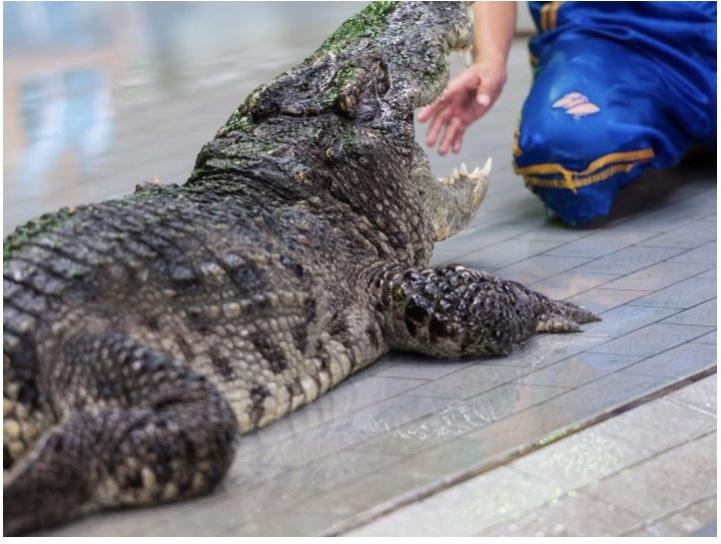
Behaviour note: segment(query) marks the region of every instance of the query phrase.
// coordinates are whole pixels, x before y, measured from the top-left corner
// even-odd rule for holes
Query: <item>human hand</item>
[[[486,113],[495,102],[501,92],[506,80],[505,63],[483,61],[472,65],[452,81],[448,85],[442,94],[432,103],[421,110],[418,118],[420,122],[425,122],[432,118],[427,135],[427,145],[432,148],[439,140],[438,154],[445,155],[450,148],[455,154],[461,150],[463,136],[468,126]]]

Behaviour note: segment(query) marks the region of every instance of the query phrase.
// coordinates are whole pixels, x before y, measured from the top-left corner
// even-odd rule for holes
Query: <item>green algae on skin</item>
[[[354,77],[359,70],[358,68],[349,65],[345,65],[337,72],[334,78],[335,87],[338,89],[342,89],[344,85]]]
[[[341,51],[354,41],[362,37],[371,38],[378,36],[384,28],[387,17],[396,7],[397,1],[377,1],[372,2],[355,16],[347,20],[328,38],[321,45],[312,56],[305,60],[306,64],[315,57],[325,53],[337,53]],[[261,85],[248,95],[244,103],[235,110],[225,124],[218,131],[215,137],[223,137],[232,132],[240,132],[248,134],[252,131],[252,125],[247,121],[248,112],[253,109],[258,98],[268,85]],[[320,100],[321,107],[329,107],[335,102],[343,86],[354,74],[355,70],[351,68],[344,68],[334,77],[335,88]]]
[[[40,235],[49,231],[57,225],[73,216],[76,210],[73,208],[63,208],[54,212],[44,214],[37,218],[17,228],[3,240],[3,257],[5,260],[12,259],[16,252]]]
[[[371,38],[380,34],[386,20],[388,14],[394,10],[396,6],[396,2],[390,1],[379,1],[372,2],[364,9],[355,16],[349,19],[342,24],[335,33],[325,40],[316,52],[316,54],[327,52],[337,52],[341,50],[351,41],[363,37],[367,37]]]
[[[361,69],[349,65],[345,65],[336,72],[331,86],[320,100],[321,107],[331,107],[338,99],[346,86],[353,81]]]
[[[251,99],[255,99],[262,89],[261,87],[249,95],[245,102],[238,107],[231,115],[224,125],[217,131],[216,138],[227,136],[230,132],[238,132],[249,135],[252,134],[253,128],[253,124],[248,118],[248,107],[247,105]]]

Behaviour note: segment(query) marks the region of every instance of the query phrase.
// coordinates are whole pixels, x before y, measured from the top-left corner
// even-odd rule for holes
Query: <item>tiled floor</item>
[[[541,204],[510,171],[510,146],[518,112],[531,78],[523,42],[513,45],[507,90],[487,117],[469,130],[461,156],[432,157],[433,170],[444,176],[462,160],[472,166],[494,156],[493,183],[479,214],[469,229],[436,247],[433,264],[455,261],[517,280],[549,295],[587,305],[604,318],[579,334],[539,336],[504,359],[437,361],[406,354],[390,354],[311,405],[266,429],[243,438],[232,470],[217,492],[202,499],[158,508],[101,514],[53,532],[60,535],[302,535],[343,533],[368,522],[354,534],[421,532],[425,534],[490,534],[531,533],[606,534],[612,524],[614,532],[660,534],[682,532],[715,509],[715,491],[705,488],[697,493],[685,468],[689,462],[715,467],[715,399],[707,396],[712,377],[558,442],[562,437],[658,391],[672,390],[680,381],[716,371],[716,166],[689,165],[649,175],[622,193],[610,219],[592,229],[570,229],[546,219]],[[266,47],[255,60],[260,69],[238,86],[208,83],[207,90],[151,100],[150,107],[134,109],[117,119],[120,144],[106,159],[106,176],[54,188],[52,195],[28,195],[26,189],[5,181],[5,227],[48,209],[130,191],[135,182],[157,176],[163,181],[179,181],[189,169],[195,153],[253,85],[303,57],[302,49],[285,49],[293,58],[274,58],[273,47]],[[689,482],[689,495],[679,499],[662,487],[640,488],[638,506],[623,494],[635,474],[650,474],[660,470],[677,472]],[[652,425],[658,412],[673,426],[660,430]],[[207,79],[217,67],[210,58],[200,67]],[[319,36],[327,34],[338,21],[314,29]],[[579,514],[590,509],[599,513],[593,520]],[[478,498],[466,504],[462,499],[470,493]],[[641,413],[627,425],[622,418]]]
[[[704,529],[716,516],[716,378],[715,374],[607,420],[495,469],[400,509],[349,532],[349,536],[466,535],[490,536],[686,536]]]

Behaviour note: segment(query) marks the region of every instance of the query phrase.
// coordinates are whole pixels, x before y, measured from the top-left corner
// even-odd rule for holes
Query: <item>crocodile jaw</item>
[[[488,190],[492,163],[492,159],[488,158],[483,167],[477,167],[469,173],[464,163],[453,171],[449,177],[437,178],[438,189],[435,201],[427,206],[434,234],[435,241],[441,241],[464,229],[473,219]]]

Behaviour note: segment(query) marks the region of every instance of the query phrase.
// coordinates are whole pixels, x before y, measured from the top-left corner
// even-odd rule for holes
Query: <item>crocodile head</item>
[[[432,174],[425,152],[415,141],[414,110],[433,101],[444,89],[448,79],[448,54],[468,47],[470,26],[463,4],[454,2],[373,2],[355,16],[347,20],[304,62],[255,90],[235,112],[199,156],[193,178],[200,179],[216,167],[226,170],[260,172],[267,178],[274,172],[305,185],[316,194],[328,193],[359,211],[388,236],[393,247],[415,247],[415,254],[428,254],[433,240],[441,240],[459,231],[472,219],[487,189],[490,165],[469,172],[464,166],[439,179]],[[409,223],[424,241],[408,240]],[[289,194],[297,189],[288,187]]]

